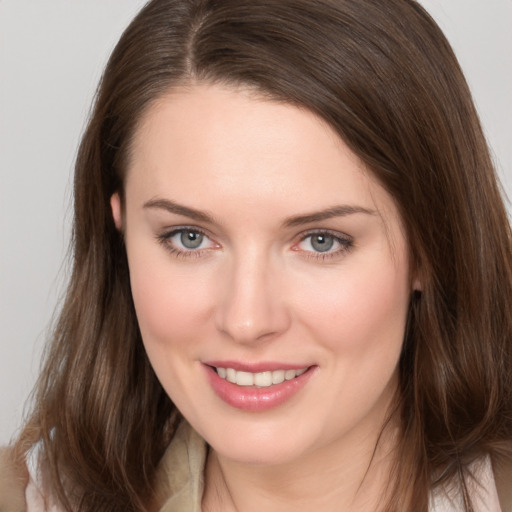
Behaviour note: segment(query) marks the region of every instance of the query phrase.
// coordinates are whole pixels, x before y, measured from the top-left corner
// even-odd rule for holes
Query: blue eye
[[[328,232],[317,232],[315,233],[311,233],[303,237],[301,241],[297,245],[298,249],[305,252],[314,254],[328,256],[337,254],[345,251],[352,247],[353,243],[350,238],[335,235]]]
[[[184,230],[171,237],[173,238],[178,237],[181,244],[184,248],[193,250],[200,248],[201,244],[202,244],[205,237],[204,235],[195,231],[188,230]]]
[[[216,248],[217,244],[213,241],[204,233],[198,229],[183,227],[181,227],[157,236],[158,241],[170,252],[174,254],[183,256],[192,255],[200,255],[205,250]]]
[[[315,251],[320,252],[326,252],[332,249],[335,245],[335,241],[334,236],[323,234],[310,235],[310,242],[311,246]]]

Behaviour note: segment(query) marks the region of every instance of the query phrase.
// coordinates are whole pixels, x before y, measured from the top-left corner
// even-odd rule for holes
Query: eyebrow
[[[169,213],[176,214],[190,218],[199,222],[203,222],[213,224],[215,223],[214,218],[209,214],[203,211],[197,210],[177,203],[168,199],[152,199],[143,204],[143,208],[149,208],[162,209],[169,212]]]
[[[376,215],[377,211],[355,205],[340,205],[316,212],[290,217],[285,220],[283,224],[285,228],[295,227],[311,223],[349,215],[357,214]],[[149,208],[162,209],[170,213],[187,217],[196,221],[212,224],[216,223],[214,217],[209,213],[182,205],[168,199],[152,199],[143,204],[143,208]]]
[[[359,206],[351,205],[341,205],[326,209],[321,211],[308,214],[290,217],[284,222],[284,226],[288,228],[325,220],[337,217],[341,217],[349,215],[362,213],[368,215],[376,215],[377,211]]]

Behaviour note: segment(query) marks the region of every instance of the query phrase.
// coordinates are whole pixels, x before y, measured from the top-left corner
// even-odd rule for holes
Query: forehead
[[[204,208],[217,198],[240,200],[243,205],[260,207],[280,203],[287,208],[292,207],[313,210],[343,203],[360,203],[365,207],[376,207],[379,211],[393,209],[393,201],[358,158],[324,120],[306,109],[261,97],[249,90],[209,85],[201,85],[174,90],[156,101],[146,112],[134,136],[126,183],[127,189],[136,188],[137,192],[149,197],[162,194],[177,198],[185,197],[197,202]]]

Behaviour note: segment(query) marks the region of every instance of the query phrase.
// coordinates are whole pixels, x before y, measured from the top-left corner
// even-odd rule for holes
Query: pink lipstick
[[[315,366],[301,366],[279,363],[269,362],[253,364],[247,364],[231,361],[208,361],[203,364],[208,379],[214,391],[223,401],[231,406],[245,411],[260,412],[279,406],[289,400],[305,386],[314,372]]]

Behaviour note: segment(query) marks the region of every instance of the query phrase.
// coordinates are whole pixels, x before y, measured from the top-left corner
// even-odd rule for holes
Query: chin
[[[219,449],[213,446],[216,453],[222,457],[241,464],[259,466],[277,466],[291,463],[295,460],[300,457],[300,452],[291,448],[271,446],[267,444],[263,446],[254,444],[251,446],[219,446]]]
[[[297,431],[294,436],[290,435],[290,429],[277,426],[273,428],[256,421],[249,427],[242,426],[226,428],[215,432],[206,432],[202,435],[219,456],[243,464],[272,466],[290,463],[300,458],[313,447],[313,440],[306,438]]]

